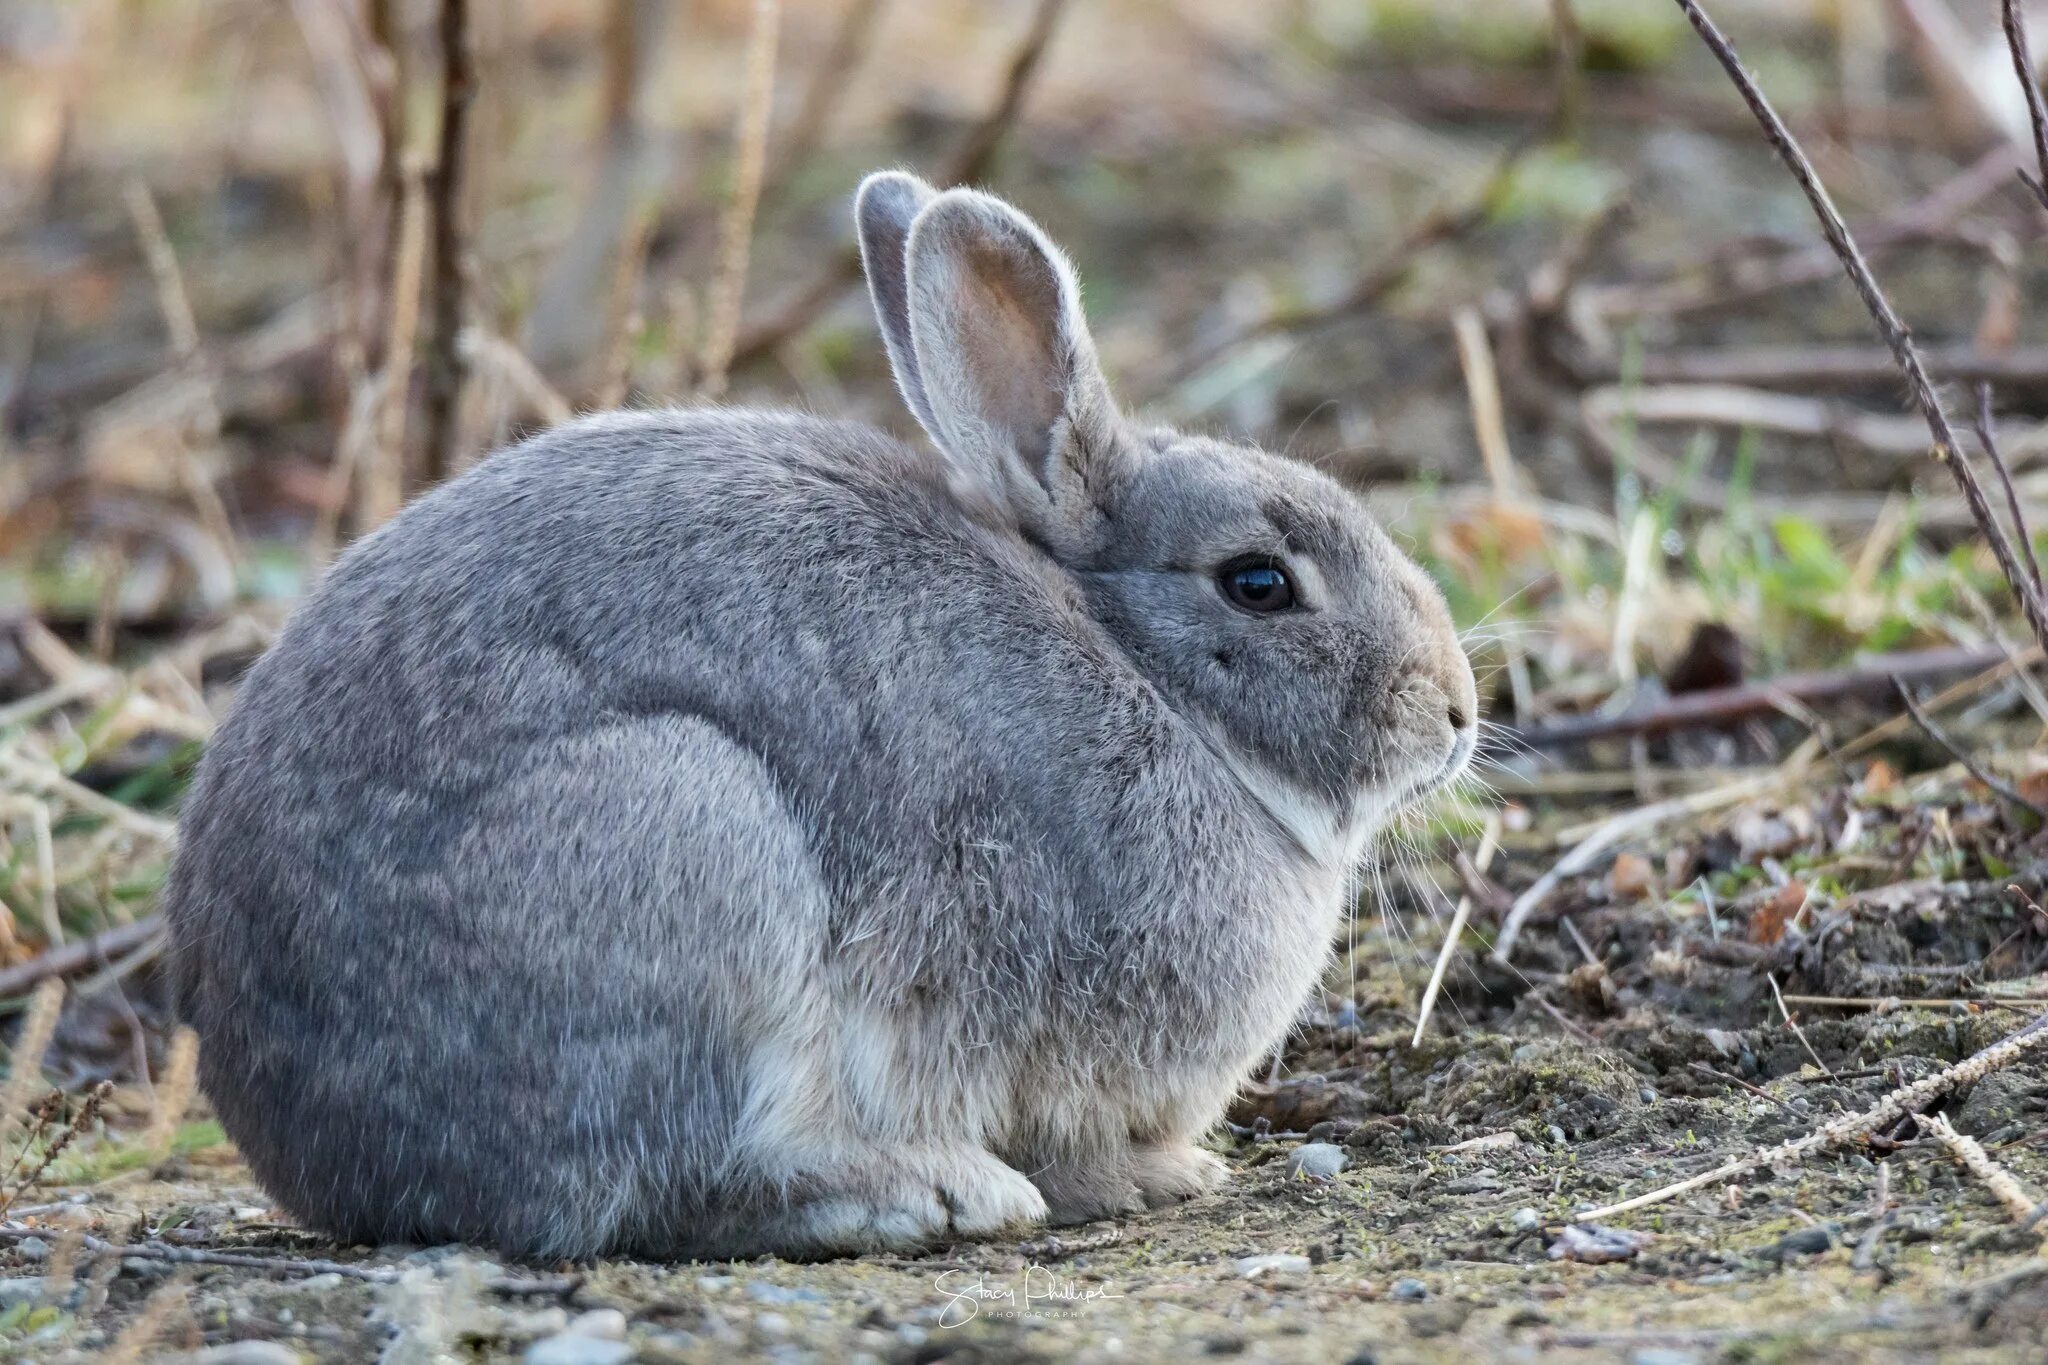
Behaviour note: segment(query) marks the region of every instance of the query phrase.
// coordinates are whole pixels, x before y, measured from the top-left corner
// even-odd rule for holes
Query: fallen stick
[[[270,1256],[173,1246],[153,1241],[120,1246],[89,1234],[79,1237],[80,1250],[92,1257],[116,1256],[122,1259],[177,1264],[194,1264],[310,1276],[328,1274],[379,1284],[398,1283],[404,1272],[392,1267],[371,1266],[325,1259]],[[484,1289],[506,1294],[565,1295],[581,1285],[579,1276],[558,1276],[527,1278],[502,1276],[483,1280]],[[0,1226],[0,1241],[19,1244],[32,1239],[43,1240],[55,1237],[54,1230]],[[37,1250],[25,1248],[23,1253],[33,1259],[40,1258]]]
[[[1620,1202],[1575,1214],[1574,1222],[1600,1221],[1667,1201],[1694,1190],[1784,1162],[1795,1162],[1811,1151],[1837,1146],[1863,1137],[1883,1125],[1918,1110],[1937,1097],[1957,1087],[1970,1084],[2048,1042],[2048,1013],[2044,1013],[2011,1035],[1956,1064],[1887,1094],[1874,1106],[1862,1113],[1837,1119],[1804,1136],[1736,1160],[1699,1175]]]
[[[97,966],[143,945],[166,930],[162,915],[152,915],[132,924],[119,926],[92,937],[51,948],[28,961],[0,970],[0,998],[16,997],[46,980]]]
[[[1577,376],[1587,382],[1610,384],[1629,378],[1640,384],[1726,384],[1809,393],[1814,389],[1892,387],[1898,378],[1889,352],[1881,347],[1765,345],[1645,353],[1633,375],[1625,377],[1618,361],[1581,362]],[[1968,344],[1929,346],[1923,354],[1930,373],[1945,380],[1991,383],[2002,389],[2037,391],[2048,387],[2048,346],[2018,347],[2002,353],[1988,353]]]
[[[1654,735],[1684,728],[1725,725],[1781,710],[1785,699],[1801,703],[1894,695],[1893,680],[1924,681],[1951,675],[1977,673],[2009,662],[2000,646],[1946,647],[1877,657],[1845,669],[1788,674],[1764,682],[1704,690],[1670,697],[1640,711],[1574,717],[1530,728],[1507,730],[1512,738],[1530,746],[1542,747],[1616,736]]]
[[[1959,1163],[1982,1183],[2006,1209],[2016,1222],[2031,1229],[2037,1229],[2036,1219],[2041,1206],[2028,1197],[2012,1175],[1992,1158],[1975,1139],[1956,1130],[1945,1116],[1937,1114],[1922,1119],[1925,1125]]]

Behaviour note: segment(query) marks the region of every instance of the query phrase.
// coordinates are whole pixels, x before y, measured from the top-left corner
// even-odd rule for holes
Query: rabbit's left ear
[[[928,413],[919,414],[935,441],[957,465],[1029,520],[1075,520],[1120,452],[1120,420],[1098,362],[1071,264],[1030,219],[998,198],[957,188],[938,195],[919,212],[910,229],[907,254],[907,310],[915,365]]]

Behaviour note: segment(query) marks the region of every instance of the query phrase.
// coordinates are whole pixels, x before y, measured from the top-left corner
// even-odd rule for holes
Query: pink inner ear
[[[1063,301],[1058,279],[1038,253],[1018,250],[1000,242],[980,241],[963,253],[961,277],[963,292],[956,315],[963,357],[980,395],[984,420],[1012,435],[1036,473],[1041,473],[1047,438],[1064,409],[1068,377],[1062,337]]]

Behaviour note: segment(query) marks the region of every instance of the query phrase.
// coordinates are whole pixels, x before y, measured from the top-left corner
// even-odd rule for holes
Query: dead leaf
[[[1647,898],[1652,892],[1654,885],[1654,871],[1649,861],[1640,855],[1624,852],[1616,858],[1608,878],[1610,894],[1617,900],[1635,901]]]
[[[1753,910],[1750,917],[1748,935],[1752,943],[1765,946],[1774,945],[1782,941],[1788,926],[1807,901],[1808,891],[1802,882],[1795,880],[1788,882]]]

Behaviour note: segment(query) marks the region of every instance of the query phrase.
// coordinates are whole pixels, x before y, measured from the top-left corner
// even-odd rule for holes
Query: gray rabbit
[[[260,1180],[305,1223],[352,1242],[478,1242],[532,1257],[828,1255],[1112,1216],[1201,1194],[1223,1171],[1197,1144],[1252,1066],[1281,1040],[1326,965],[1353,874],[1388,815],[1459,773],[1475,743],[1475,685],[1439,593],[1348,492],[1313,470],[1253,449],[1126,422],[1100,374],[1070,264],[1029,219],[998,199],[886,172],[864,182],[855,208],[866,271],[897,382],[935,452],[844,421],[738,410],[620,412],[576,421],[489,458],[352,547],[248,677],[191,790],[167,898],[183,1010],[202,1038],[203,1084]]]

